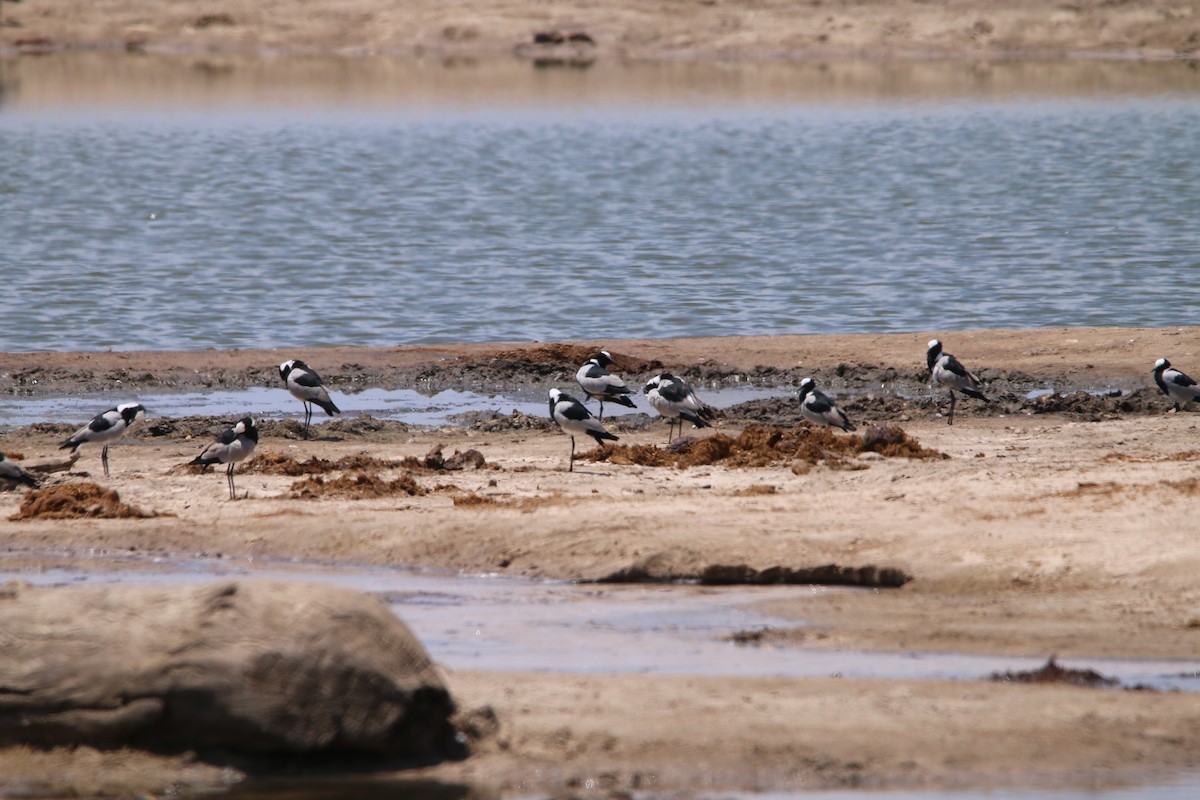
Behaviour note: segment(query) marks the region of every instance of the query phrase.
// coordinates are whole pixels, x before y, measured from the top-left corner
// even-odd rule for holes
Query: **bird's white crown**
[[[928,349],[932,349],[941,345],[940,341],[937,339],[932,339],[928,342],[927,347]]]
[[[1159,358],[1155,364],[1155,369],[1169,366],[1169,361],[1165,358]]]

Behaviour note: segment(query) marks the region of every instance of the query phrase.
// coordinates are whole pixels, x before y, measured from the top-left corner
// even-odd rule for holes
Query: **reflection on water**
[[[411,59],[321,56],[277,58],[206,54],[178,57],[81,52],[35,58],[0,58],[0,95],[13,111],[111,109],[228,110],[237,108],[379,110],[514,108],[662,107],[743,106],[803,103],[945,102],[963,100],[1139,96],[1200,92],[1200,70],[1194,62],[1088,61],[1084,60],[967,62],[934,60],[887,61],[642,62],[600,61],[584,69],[536,69],[527,61],[515,59]]]

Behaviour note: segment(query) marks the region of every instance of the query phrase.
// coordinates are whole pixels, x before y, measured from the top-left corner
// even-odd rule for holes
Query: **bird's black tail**
[[[64,441],[59,445],[58,449],[78,448],[82,443],[74,441],[73,437]]]
[[[587,431],[588,435],[592,437],[598,444],[602,444],[604,440],[612,440],[614,441],[619,440],[619,437],[605,430],[601,430],[597,431]]]
[[[605,398],[605,402],[614,403],[630,408],[636,408],[636,405],[628,395],[620,395],[608,398]]]
[[[36,488],[40,485],[38,479],[26,472],[22,472],[17,479],[18,482],[29,486],[32,488]]]
[[[963,388],[961,390],[963,394],[989,403],[991,401],[979,390],[971,388]]]
[[[339,408],[330,400],[313,399],[311,402],[323,409],[327,415],[331,416],[341,413]]]
[[[701,416],[688,411],[681,411],[679,415],[680,418],[692,423],[695,428],[701,428],[710,427],[709,423],[704,420]]]

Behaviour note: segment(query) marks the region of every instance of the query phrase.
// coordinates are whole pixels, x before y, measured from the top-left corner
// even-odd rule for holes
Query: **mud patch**
[[[14,521],[35,519],[44,520],[59,520],[84,518],[101,519],[146,519],[164,515],[153,512],[146,512],[121,500],[117,491],[113,489],[105,489],[93,482],[63,484],[33,490],[27,493],[17,513],[8,518]]]
[[[1082,670],[1062,667],[1056,663],[1056,657],[1052,655],[1044,666],[1035,670],[995,672],[988,679],[995,682],[1023,684],[1061,684],[1091,688],[1110,688],[1119,685],[1119,680],[1102,675],[1091,669]]]
[[[363,499],[376,499],[399,496],[418,496],[427,494],[426,490],[418,484],[411,475],[406,474],[392,480],[384,480],[377,475],[360,472],[329,479],[319,476],[309,477],[293,483],[284,496],[289,498],[304,499],[339,498],[356,500]]]
[[[830,585],[881,588],[898,588],[912,580],[912,576],[898,568],[870,565],[854,567],[831,564],[814,567],[796,567],[774,566],[760,570],[746,565],[709,565],[693,573],[664,574],[649,564],[635,564],[598,579],[595,583],[661,583],[682,582],[713,586],[730,585]]]
[[[665,449],[649,445],[613,445],[594,449],[578,456],[578,460],[605,461],[615,464],[682,468],[715,464],[731,467],[766,467],[788,460],[808,464],[835,464],[869,450],[888,456],[925,459],[948,457],[940,452],[922,447],[899,426],[890,424],[873,426],[861,436],[846,435],[804,424],[791,428],[751,426],[735,437],[720,433],[701,438],[683,438]]]

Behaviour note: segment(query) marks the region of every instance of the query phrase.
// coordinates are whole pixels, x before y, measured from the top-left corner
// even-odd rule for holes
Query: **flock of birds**
[[[581,401],[557,388],[549,389],[549,415],[561,431],[572,439],[568,471],[573,471],[577,436],[590,436],[599,446],[620,438],[605,429],[602,422],[605,402],[635,409],[632,389],[608,368],[614,365],[610,352],[600,351],[579,368],[575,377],[586,398],[599,401],[598,415],[593,415]],[[698,397],[694,389],[683,379],[666,371],[651,378],[642,389],[652,407],[669,422],[667,443],[671,443],[677,425],[681,436],[684,421],[696,428],[709,427],[716,411]],[[236,499],[234,466],[252,456],[260,435],[255,420],[247,415],[217,436],[187,465],[225,465],[230,500]],[[60,448],[76,451],[85,444],[100,444],[104,476],[109,477],[108,447],[146,412],[140,403],[124,403],[99,414],[60,444]],[[957,392],[987,402],[980,380],[944,349],[939,339],[929,341],[925,357],[932,381],[948,390],[950,403],[946,422],[952,426]],[[279,374],[289,392],[303,403],[305,412],[304,435],[308,436],[314,406],[322,409],[329,417],[340,413],[319,375],[303,361],[293,359],[279,365]],[[855,426],[833,400],[818,389],[812,378],[804,378],[799,385],[800,414],[815,425],[854,431]],[[1160,390],[1171,399],[1177,411],[1189,402],[1200,399],[1200,385],[1161,357],[1151,372]],[[36,477],[0,453],[0,480],[10,487],[20,485],[39,486]]]

